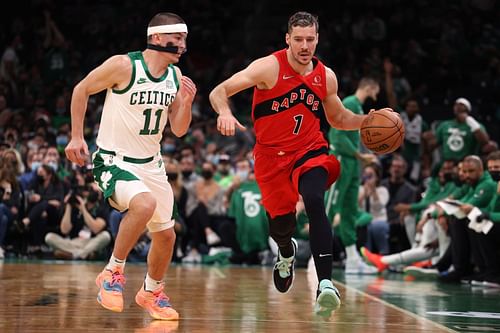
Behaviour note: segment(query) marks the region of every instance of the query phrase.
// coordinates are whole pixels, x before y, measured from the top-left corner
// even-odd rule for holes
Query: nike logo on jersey
[[[287,80],[288,79],[293,78],[296,76],[284,75],[282,76],[283,80]]]
[[[139,78],[136,83],[138,84],[142,84],[147,82],[148,81],[144,78]]]

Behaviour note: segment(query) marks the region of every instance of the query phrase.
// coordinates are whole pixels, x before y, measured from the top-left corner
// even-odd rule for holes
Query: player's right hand
[[[233,115],[228,113],[229,114],[219,114],[218,118],[217,119],[217,129],[222,135],[229,136],[234,136],[235,134],[236,128],[237,128],[243,131],[247,128],[241,124]]]
[[[71,161],[75,163],[80,166],[84,166],[87,159],[89,155],[87,143],[82,139],[72,138],[66,147],[65,150],[66,157]]]

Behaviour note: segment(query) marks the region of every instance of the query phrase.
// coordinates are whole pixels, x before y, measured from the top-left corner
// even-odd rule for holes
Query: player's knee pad
[[[278,245],[286,245],[290,243],[291,238],[295,232],[296,226],[296,218],[294,213],[289,213],[289,214],[277,216],[272,218],[268,215],[269,221],[269,232],[271,237],[275,240]]]

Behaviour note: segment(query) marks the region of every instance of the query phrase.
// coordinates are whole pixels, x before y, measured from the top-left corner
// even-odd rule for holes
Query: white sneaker
[[[437,278],[439,274],[438,270],[434,268],[425,268],[414,266],[409,266],[404,268],[403,272],[408,275],[418,278]]]
[[[1,246],[0,249],[0,259],[4,259],[4,250]]]
[[[220,237],[214,232],[211,232],[206,236],[207,244],[210,246],[220,243],[221,241]]]
[[[345,274],[354,274],[369,275],[373,275],[378,274],[378,271],[376,267],[368,265],[364,261],[360,259],[356,259],[352,260],[348,259],[345,264]]]
[[[324,280],[320,281],[319,288],[317,292],[317,297],[314,309],[315,314],[327,318],[331,316],[332,312],[336,310],[340,307],[341,303],[339,291],[337,289],[330,280]]]
[[[183,258],[182,261],[184,263],[201,263],[201,256],[197,251],[193,250],[191,250],[188,255]]]

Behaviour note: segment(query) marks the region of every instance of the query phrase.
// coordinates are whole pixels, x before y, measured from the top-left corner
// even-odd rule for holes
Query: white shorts
[[[174,198],[172,188],[168,182],[161,154],[157,154],[150,162],[144,163],[136,163],[124,161],[123,157],[103,152],[100,150],[93,154],[93,159],[94,167],[93,171],[95,180],[100,188],[104,193],[105,198],[108,198],[110,205],[122,212],[129,209],[130,202],[138,193],[150,192],[157,201],[156,209],[152,217],[148,222],[147,227],[150,232],[157,232],[165,230],[174,226],[173,213]]]

